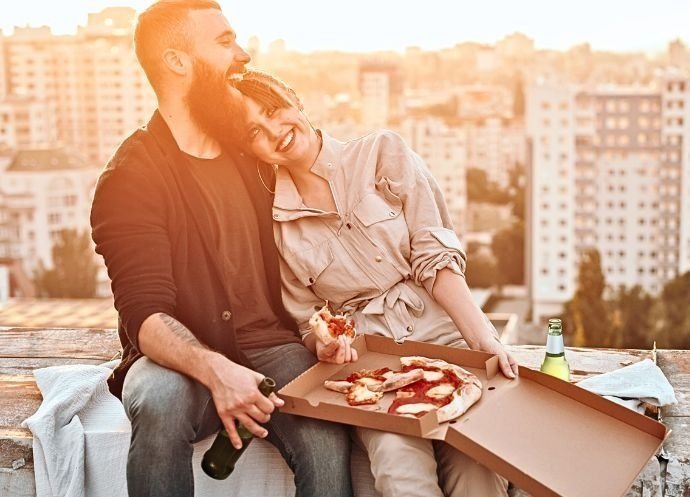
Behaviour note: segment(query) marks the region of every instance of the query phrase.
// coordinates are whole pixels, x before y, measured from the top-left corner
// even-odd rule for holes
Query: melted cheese
[[[444,375],[443,372],[439,371],[424,371],[424,379],[429,382],[434,382],[438,381],[442,379]]]
[[[368,389],[366,385],[358,380],[350,390],[348,394],[348,398],[357,403],[374,403],[378,401],[383,395],[383,393],[375,392]]]
[[[404,404],[397,407],[396,411],[401,414],[415,414],[432,410],[436,407],[432,404],[428,403],[414,403],[410,404]]]
[[[358,382],[368,386],[379,385],[383,382],[374,378],[364,377],[363,377],[356,380]]]
[[[455,389],[453,385],[448,383],[444,383],[431,388],[426,392],[427,396],[432,398],[437,399],[443,398],[451,394]]]

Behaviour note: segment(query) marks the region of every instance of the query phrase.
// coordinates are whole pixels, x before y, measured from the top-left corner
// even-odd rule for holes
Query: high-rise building
[[[14,149],[39,147],[54,144],[57,139],[57,126],[54,106],[44,100],[40,100],[26,96],[12,96],[0,101],[0,148]]]
[[[399,131],[406,142],[423,159],[441,188],[451,216],[454,227],[457,233],[461,235],[466,232],[467,222],[467,186],[466,181],[467,155],[467,137],[464,129],[457,127],[449,127],[441,120],[436,118],[416,119],[405,119],[401,124]]]
[[[362,123],[373,128],[388,127],[392,120],[399,117],[402,112],[401,102],[402,88],[402,79],[398,68],[393,64],[376,61],[370,61],[361,63],[359,70],[359,82],[361,117]]]
[[[640,285],[648,292],[658,293],[666,281],[690,269],[690,80],[684,75],[668,73],[659,77],[653,88],[615,87],[579,88],[561,84],[535,84],[528,90],[526,123],[529,141],[528,194],[527,274],[534,319],[561,312],[563,303],[571,298],[575,292],[579,257],[584,249],[594,247],[600,252],[606,283],[612,287]]]
[[[41,262],[45,267],[52,267],[52,248],[60,230],[65,229],[90,230],[89,213],[96,182],[101,168],[90,166],[78,156],[63,149],[44,149],[20,150],[2,164],[0,168],[0,258],[19,260],[26,273],[31,275]]]
[[[87,25],[79,29],[76,35],[54,36],[48,27],[32,28],[15,28],[13,34],[0,39],[0,76],[4,71],[8,98],[23,98],[45,103],[54,115],[57,141],[79,151],[91,163],[102,165],[132,130],[146,122],[156,103],[153,93],[136,59],[133,48],[132,29],[135,13],[134,8],[107,8],[99,13],[89,15]]]
[[[510,180],[510,171],[519,164],[525,165],[525,140],[524,127],[521,121],[496,117],[488,117],[483,119],[472,120],[466,124],[468,136],[468,167],[475,167],[484,170],[488,179],[503,188],[508,188]]]

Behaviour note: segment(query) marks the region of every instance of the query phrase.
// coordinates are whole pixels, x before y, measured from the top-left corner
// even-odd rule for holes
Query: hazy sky
[[[595,49],[663,51],[669,40],[679,37],[690,45],[690,0],[382,0],[328,0],[320,2],[313,0],[220,0],[223,9],[242,42],[252,35],[258,35],[264,45],[277,38],[285,39],[288,48],[304,51],[327,49],[358,51],[385,49],[401,50],[412,45],[433,49],[451,46],[460,41],[474,41],[491,43],[515,31],[523,32],[534,39],[538,48],[565,49],[588,40]],[[55,34],[75,33],[77,25],[86,24],[86,14],[113,5],[126,5],[142,11],[152,0],[0,0],[0,27],[8,35],[14,25],[51,25]]]

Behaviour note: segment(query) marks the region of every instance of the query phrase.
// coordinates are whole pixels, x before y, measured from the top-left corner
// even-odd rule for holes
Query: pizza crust
[[[391,374],[387,376],[386,380],[375,385],[368,385],[368,388],[377,392],[387,392],[400,389],[423,378],[425,372],[421,369],[416,369],[406,372],[391,372]]]
[[[457,365],[438,359],[432,359],[421,356],[407,356],[400,359],[403,366],[412,366],[433,367],[452,371],[462,382],[461,386],[453,393],[453,397],[450,403],[438,408],[437,413],[438,422],[445,422],[455,419],[463,414],[473,405],[480,400],[482,393],[482,385],[477,376]]]

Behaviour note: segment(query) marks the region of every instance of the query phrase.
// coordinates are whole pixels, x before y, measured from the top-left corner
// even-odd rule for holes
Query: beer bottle
[[[570,376],[569,366],[565,357],[563,337],[562,334],[562,323],[560,319],[553,318],[548,320],[548,330],[546,346],[546,352],[544,360],[541,366],[540,371],[546,373],[569,382]]]
[[[202,459],[201,466],[205,473],[212,478],[220,480],[225,479],[231,474],[237,461],[254,437],[252,433],[241,424],[235,420],[238,435],[239,435],[243,445],[238,449],[233,446],[225,429],[221,429],[209,450],[205,453]],[[276,384],[272,378],[265,377],[259,385],[259,389],[262,394],[267,397],[274,391]]]

